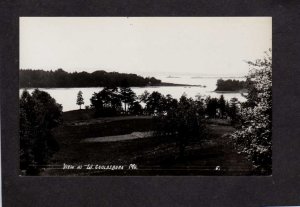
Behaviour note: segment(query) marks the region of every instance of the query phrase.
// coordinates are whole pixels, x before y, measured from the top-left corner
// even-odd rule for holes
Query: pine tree
[[[84,103],[84,100],[82,94],[83,94],[82,91],[79,91],[77,95],[77,100],[76,104],[80,106],[80,110],[81,109],[81,105],[85,104]]]

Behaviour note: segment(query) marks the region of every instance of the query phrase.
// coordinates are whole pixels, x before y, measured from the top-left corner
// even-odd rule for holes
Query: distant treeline
[[[236,91],[244,89],[248,88],[247,87],[247,83],[246,81],[242,81],[229,79],[228,80],[218,79],[217,82],[217,87],[215,91]]]
[[[145,77],[139,76],[135,74],[129,74],[114,72],[108,72],[101,70],[90,73],[86,72],[77,72],[69,73],[61,69],[53,71],[35,70],[28,69],[24,70],[21,69],[19,72],[20,82],[20,88],[46,87],[107,87],[130,86],[155,86],[161,84],[161,80],[156,79],[153,77]]]

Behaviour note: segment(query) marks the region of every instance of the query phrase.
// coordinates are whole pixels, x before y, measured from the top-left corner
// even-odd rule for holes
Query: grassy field
[[[253,174],[251,164],[241,155],[236,152],[231,145],[226,135],[234,131],[233,127],[229,125],[227,121],[221,120],[210,120],[207,125],[209,135],[189,143],[186,147],[184,158],[179,156],[179,148],[175,140],[171,137],[156,137],[114,142],[88,143],[79,143],[86,138],[128,134],[138,131],[151,131],[153,125],[151,117],[147,116],[131,116],[100,118],[93,118],[92,111],[81,110],[81,111],[64,112],[64,124],[54,130],[55,139],[59,142],[60,149],[52,158],[49,163],[53,169],[46,169],[41,172],[41,175],[249,175]],[[77,166],[89,164],[97,165],[117,165],[128,166],[134,163],[138,168],[138,170],[130,170],[125,167],[125,170],[69,169],[62,169],[63,163]]]

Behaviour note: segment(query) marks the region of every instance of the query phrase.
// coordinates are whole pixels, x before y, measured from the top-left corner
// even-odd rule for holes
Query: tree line
[[[101,70],[90,73],[84,72],[77,72],[69,73],[61,69],[53,71],[35,70],[22,70],[22,68],[19,72],[20,82],[20,88],[32,88],[55,87],[106,87],[110,87],[126,85],[133,86],[155,86],[161,84],[161,80],[156,79],[153,77],[145,77],[139,76],[135,74],[129,74],[114,72],[108,72]]]
[[[193,101],[198,103],[201,102],[203,109],[203,115],[207,118],[219,118],[224,119],[231,118],[233,121],[237,119],[237,116],[240,105],[239,99],[233,98],[229,101],[225,100],[223,94],[218,98],[196,96],[196,99],[188,98],[184,93],[179,100],[172,97],[170,94],[164,95],[157,91],[150,93],[146,90],[141,95],[137,96],[133,90],[129,87],[105,87],[100,91],[94,93],[90,99],[91,103],[90,108],[95,109],[95,117],[117,116],[122,115],[150,115],[167,114],[170,109],[176,108],[180,100],[187,99],[191,102]],[[84,102],[81,91],[79,90],[76,103],[81,107]]]

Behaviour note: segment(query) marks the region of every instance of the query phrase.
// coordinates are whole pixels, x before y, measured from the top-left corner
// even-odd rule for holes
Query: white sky
[[[246,74],[249,66],[242,60],[254,60],[263,56],[265,51],[272,47],[272,17],[137,17],[133,18],[119,17],[20,17],[20,69],[43,69],[47,70],[61,68],[67,71],[84,71],[91,72],[97,70],[101,70],[143,74],[148,73],[165,73],[220,74]]]

